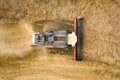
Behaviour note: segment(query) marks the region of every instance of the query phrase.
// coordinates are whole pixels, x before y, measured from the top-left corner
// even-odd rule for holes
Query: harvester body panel
[[[49,48],[66,48],[67,46],[67,37],[68,31],[64,30],[61,30],[57,31],[48,31],[41,33],[37,33],[33,34],[33,39],[34,37],[33,41],[34,39],[33,44],[32,46],[39,46],[39,45]]]

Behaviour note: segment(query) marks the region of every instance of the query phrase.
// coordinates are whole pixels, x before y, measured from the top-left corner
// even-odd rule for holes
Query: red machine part
[[[76,35],[77,37],[78,35],[78,19],[76,17],[74,20],[74,31]],[[74,49],[74,60],[77,61],[77,47],[78,49],[77,44],[76,42]]]

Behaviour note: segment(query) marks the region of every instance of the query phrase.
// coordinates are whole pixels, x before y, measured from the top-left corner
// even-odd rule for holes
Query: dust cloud
[[[31,49],[30,45],[32,42],[32,35],[34,32],[32,29],[32,25],[28,23],[21,23],[19,24],[1,24],[0,27],[0,46],[1,44],[0,49],[0,53],[1,53],[0,55],[7,54],[14,54],[20,56],[26,55],[28,51],[32,50]]]

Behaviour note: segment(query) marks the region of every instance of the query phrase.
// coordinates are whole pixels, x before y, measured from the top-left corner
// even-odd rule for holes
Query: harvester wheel
[[[71,50],[72,49],[72,45],[68,45],[66,48],[66,50]]]

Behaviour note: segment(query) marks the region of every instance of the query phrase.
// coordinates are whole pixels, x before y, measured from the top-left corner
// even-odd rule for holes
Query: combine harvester
[[[74,30],[75,31],[71,32],[67,30],[52,30],[46,31],[42,33],[34,33],[33,36],[33,44],[31,46],[33,47],[42,46],[46,48],[62,48],[69,49],[67,48],[71,49],[73,46],[74,48],[74,59],[75,61],[79,61],[83,60],[82,52],[83,42],[83,23],[84,19],[83,18],[77,19],[79,18],[75,18],[74,21]]]

